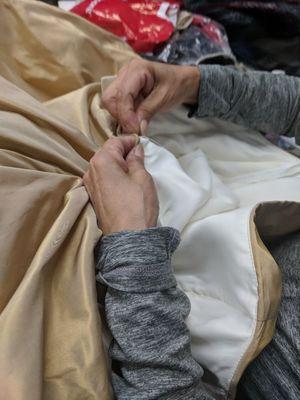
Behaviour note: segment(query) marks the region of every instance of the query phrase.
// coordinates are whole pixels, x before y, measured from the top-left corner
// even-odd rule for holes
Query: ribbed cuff
[[[141,231],[125,231],[116,233],[103,237],[99,243],[95,251],[97,267],[100,271],[97,275],[97,280],[108,286],[117,290],[129,292],[150,292],[163,290],[176,286],[176,282],[171,265],[171,256],[176,249],[180,241],[180,236],[178,231],[172,228],[166,227],[160,227],[158,228],[151,228]]]

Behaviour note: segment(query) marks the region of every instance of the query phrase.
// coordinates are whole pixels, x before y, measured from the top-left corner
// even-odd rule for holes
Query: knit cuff
[[[108,286],[117,290],[128,292],[154,292],[177,286],[171,265],[171,256],[176,249],[180,241],[180,236],[178,231],[172,228],[166,227],[160,227],[158,228],[151,228],[141,231],[127,231],[119,232],[103,237],[97,246],[95,251],[97,267],[99,271],[97,275],[97,280]]]

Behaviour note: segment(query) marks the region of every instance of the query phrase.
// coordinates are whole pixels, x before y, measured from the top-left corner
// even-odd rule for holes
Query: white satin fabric
[[[192,334],[192,350],[195,357],[207,370],[214,374],[217,381],[227,392],[239,362],[251,343],[256,325],[258,298],[258,286],[249,234],[250,213],[259,202],[280,200],[300,201],[300,161],[267,141],[258,133],[236,125],[215,120],[191,120],[186,117],[186,111],[182,108],[156,117],[150,126],[149,135],[154,141],[143,138],[146,168],[153,176],[157,187],[160,204],[160,224],[177,228],[181,232],[182,241],[174,256],[173,263],[178,283],[188,296],[191,302],[191,312],[187,322]]]

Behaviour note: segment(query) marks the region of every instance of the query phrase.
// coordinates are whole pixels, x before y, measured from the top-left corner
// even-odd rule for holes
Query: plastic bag
[[[185,8],[192,11],[199,12],[203,12],[210,17],[222,24],[225,28],[229,38],[231,47],[233,52],[239,61],[255,69],[271,71],[275,69],[284,70],[287,74],[300,76],[300,2],[296,0],[257,0],[253,1],[206,0],[184,0]]]
[[[110,32],[125,39],[129,45],[131,45],[136,52],[152,52],[157,45],[166,41],[170,38],[174,31],[174,26],[176,25],[178,12],[180,7],[180,1],[176,2],[155,1],[143,0],[138,1],[130,0],[86,0],[75,6],[71,11],[81,16],[105,29]]]
[[[188,28],[180,32],[176,32],[168,42],[168,43],[156,50],[154,54],[154,59],[168,63],[186,65],[196,65],[204,62],[209,63],[213,62],[223,64],[234,64],[236,60],[230,48],[225,30],[221,25],[207,17],[199,15],[194,15],[193,22]]]

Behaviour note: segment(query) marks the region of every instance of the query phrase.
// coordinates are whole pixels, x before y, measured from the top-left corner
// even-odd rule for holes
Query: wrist
[[[142,231],[146,229],[155,227],[157,224],[157,222],[152,221],[152,224],[149,220],[149,222],[143,219],[137,218],[136,219],[132,217],[129,220],[125,218],[121,220],[119,219],[115,223],[111,223],[106,226],[105,227],[104,225],[102,230],[104,235],[109,235],[117,233],[126,231],[129,232],[137,232]]]
[[[193,105],[191,104],[196,104],[198,103],[198,99],[200,84],[200,71],[199,67],[195,66],[185,66],[180,68],[182,68],[182,82],[181,84],[184,89],[184,96],[183,103],[186,104]]]
[[[103,233],[105,236],[117,233],[126,231],[131,232],[136,232],[144,230],[148,228],[146,225],[147,224],[139,223],[133,223],[131,220],[130,224],[125,222],[123,223],[119,223],[116,225],[111,226],[105,229],[103,229]]]

